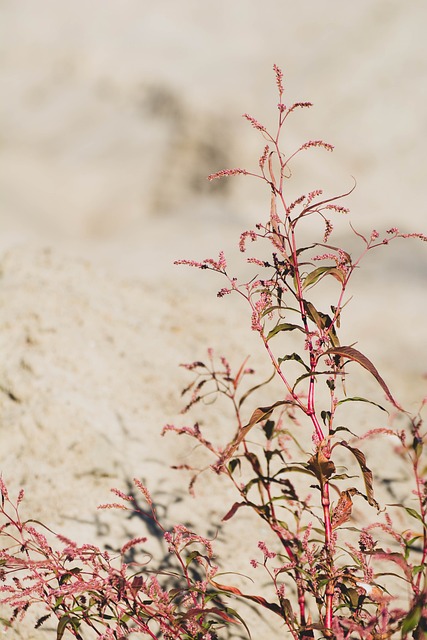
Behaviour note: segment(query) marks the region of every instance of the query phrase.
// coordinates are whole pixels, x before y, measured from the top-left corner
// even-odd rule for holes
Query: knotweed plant
[[[57,639],[67,630],[80,639],[89,628],[101,638],[150,637],[206,640],[227,636],[227,627],[244,622],[236,610],[243,599],[282,619],[283,637],[348,639],[427,638],[427,488],[426,437],[420,413],[411,416],[400,406],[374,364],[356,346],[341,341],[341,325],[346,320],[349,282],[365,255],[400,238],[427,239],[422,233],[405,234],[394,228],[365,235],[352,228],[361,249],[356,256],[333,243],[334,216],[348,216],[348,210],[340,202],[347,194],[330,197],[317,188],[290,200],[288,193],[293,159],[310,150],[331,152],[333,147],[321,140],[309,140],[291,153],[284,149],[282,137],[290,114],[312,106],[306,102],[284,105],[283,72],[274,66],[278,94],[277,127],[272,133],[252,116],[244,116],[265,141],[256,172],[238,168],[216,172],[209,179],[225,179],[237,175],[251,176],[265,183],[270,198],[267,219],[241,234],[238,248],[254,273],[242,281],[229,272],[225,255],[201,261],[180,260],[176,263],[216,272],[225,280],[217,296],[235,295],[243,299],[242,309],[272,369],[268,379],[249,383],[255,374],[245,361],[235,371],[224,356],[217,358],[210,349],[206,360],[184,365],[192,378],[184,392],[187,399],[184,412],[210,408],[201,401],[218,399],[229,404],[232,419],[227,426],[228,437],[220,444],[198,422],[190,426],[167,425],[164,430],[188,436],[206,449],[211,459],[207,470],[228,480],[235,488],[236,500],[224,510],[224,522],[250,509],[260,521],[260,542],[248,560],[257,571],[264,571],[274,594],[248,593],[218,577],[210,542],[180,525],[167,531],[159,521],[147,490],[136,480],[175,560],[173,588],[154,566],[127,562],[126,552],[134,545],[145,545],[142,537],[127,542],[116,559],[92,545],[79,546],[61,536],[53,537],[35,522],[21,520],[17,504],[9,499],[6,486],[2,484],[1,533],[5,547],[1,553],[2,603],[12,609],[6,625],[22,618],[33,603],[42,603],[48,614],[58,619]],[[406,465],[410,490],[406,501],[380,502],[374,490],[374,477],[365,447],[380,437],[394,443],[390,450],[400,465]],[[348,393],[350,370],[356,366],[375,380],[385,404]],[[382,413],[388,408],[395,417],[364,432],[361,410],[368,402]],[[121,502],[103,506],[134,510],[132,497],[114,489]],[[347,425],[340,416],[347,406],[354,407]],[[200,472],[194,464],[191,491]],[[263,392],[268,401],[253,403]],[[271,389],[278,395],[271,402]],[[307,228],[313,236],[307,241]]]

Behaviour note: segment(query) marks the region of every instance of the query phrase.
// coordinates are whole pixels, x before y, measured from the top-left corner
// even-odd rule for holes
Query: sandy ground
[[[1,472],[11,488],[26,488],[26,512],[73,538],[115,548],[137,531],[136,523],[96,512],[97,504],[108,501],[110,486],[124,488],[131,477],[143,478],[164,507],[166,520],[190,522],[203,533],[214,533],[224,512],[227,490],[215,481],[201,483],[199,502],[186,497],[186,479],[168,468],[189,458],[187,442],[159,436],[163,424],[179,419],[180,389],[188,381],[178,364],[202,358],[209,346],[228,355],[236,366],[251,350],[252,365],[262,374],[266,365],[238,302],[214,296],[223,283],[213,275],[172,266],[175,259],[212,257],[222,248],[233,252],[241,231],[265,216],[269,193],[245,178],[212,186],[204,177],[219,169],[236,166],[255,167],[264,143],[239,115],[247,111],[268,125],[274,121],[276,98],[272,64],[283,67],[291,100],[312,100],[316,109],[296,116],[288,131],[290,146],[321,137],[337,146],[332,157],[311,155],[295,174],[294,191],[323,187],[331,194],[349,189],[354,175],[358,186],[349,199],[355,225],[362,230],[397,226],[404,231],[427,232],[425,208],[427,109],[427,6],[423,0],[411,2],[359,0],[358,4],[334,1],[297,5],[289,0],[269,0],[262,5],[242,0],[207,2],[166,0],[158,4],[140,0],[86,2],[3,0],[0,4],[0,270],[0,388]],[[402,404],[412,410],[426,393],[425,332],[427,265],[426,244],[412,242],[396,244],[367,259],[365,271],[357,274],[346,336],[372,358]],[[234,570],[245,571],[259,532],[250,534],[244,518],[218,537],[219,553],[235,562]],[[339,240],[354,246],[346,221],[337,230]],[[355,382],[357,389],[378,392],[366,376]],[[31,638],[34,632],[25,625],[7,636]],[[214,428],[227,429],[221,411],[211,419]],[[267,627],[270,637],[280,637],[279,629]],[[367,424],[372,414],[360,414],[361,424]]]

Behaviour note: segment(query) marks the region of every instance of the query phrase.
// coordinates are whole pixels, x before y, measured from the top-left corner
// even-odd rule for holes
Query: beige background
[[[118,546],[137,524],[95,513],[96,504],[107,501],[109,486],[125,487],[126,478],[142,477],[163,504],[169,504],[168,521],[184,519],[203,531],[215,531],[225,504],[221,484],[201,483],[201,503],[185,497],[186,479],[169,471],[169,464],[187,459],[188,444],[158,435],[164,423],[178,419],[180,389],[187,380],[177,364],[201,358],[209,345],[228,355],[236,367],[254,344],[249,321],[236,300],[217,300],[214,293],[225,284],[212,275],[172,266],[173,260],[184,257],[200,259],[236,246],[240,232],[267,214],[269,193],[262,185],[244,178],[212,184],[205,175],[229,166],[256,167],[264,142],[240,116],[247,111],[268,126],[274,123],[277,102],[272,64],[276,63],[284,69],[288,102],[312,100],[314,109],[295,114],[288,129],[289,150],[309,139],[323,138],[337,147],[332,156],[315,150],[296,166],[292,191],[323,187],[328,194],[346,191],[357,180],[357,188],[349,199],[353,224],[362,231],[392,227],[427,233],[425,144],[427,132],[427,4],[422,0],[409,2],[376,0],[304,2],[289,0],[207,0],[121,1],[1,0],[0,5],[0,300],[0,424],[2,448],[1,471],[11,488],[26,487],[26,511],[76,539]],[[373,359],[401,402],[413,411],[425,393],[425,330],[427,266],[426,244],[402,241],[369,257],[354,284],[354,297],[344,334]],[[253,541],[244,542],[248,527],[233,521],[218,543],[223,557],[232,557],[236,570],[247,572]],[[338,223],[337,238],[356,250],[346,219]],[[382,399],[374,384],[361,375],[354,384]],[[225,415],[219,411],[211,420],[228,434]],[[379,416],[367,413],[352,419],[364,426]],[[262,372],[266,362],[254,352],[252,364]],[[31,637],[23,626],[15,637]],[[236,544],[242,552],[236,562]]]

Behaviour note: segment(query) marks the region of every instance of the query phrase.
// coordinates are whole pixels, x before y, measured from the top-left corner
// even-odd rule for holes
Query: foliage
[[[217,295],[239,295],[248,306],[251,326],[273,367],[269,380],[246,386],[253,373],[246,361],[234,372],[227,359],[208,352],[208,359],[185,365],[193,379],[185,390],[187,412],[203,400],[221,399],[230,405],[234,419],[229,440],[218,446],[198,423],[191,426],[167,425],[164,430],[186,435],[207,449],[211,458],[210,471],[226,478],[235,487],[236,497],[222,520],[229,521],[243,508],[251,509],[276,541],[274,549],[259,541],[259,558],[250,561],[265,572],[275,592],[274,602],[219,582],[210,542],[180,525],[167,532],[159,521],[146,487],[135,481],[150,507],[153,520],[162,531],[175,562],[176,587],[166,586],[165,576],[145,566],[136,566],[125,559],[130,546],[144,544],[142,537],[128,542],[117,559],[91,545],[78,546],[58,535],[64,546],[59,552],[35,522],[21,520],[17,506],[10,499],[2,482],[1,533],[7,547],[1,552],[2,602],[13,610],[8,623],[21,619],[30,605],[40,601],[58,620],[57,639],[68,629],[77,638],[84,638],[84,628],[90,628],[101,638],[123,638],[134,632],[143,636],[205,640],[217,637],[222,627],[244,621],[226,602],[248,600],[282,619],[286,634],[294,638],[381,639],[392,637],[427,638],[427,522],[426,437],[420,413],[411,417],[399,404],[374,364],[353,345],[341,342],[340,336],[350,279],[366,254],[399,238],[415,237],[426,241],[424,234],[404,234],[394,227],[381,234],[375,230],[367,237],[352,228],[362,247],[357,257],[330,242],[333,230],[332,216],[349,214],[339,201],[347,194],[329,197],[316,189],[288,202],[287,183],[291,176],[290,165],[296,155],[316,147],[332,152],[332,146],[320,140],[310,140],[288,155],[283,151],[281,138],[286,120],[295,110],[311,107],[310,103],[283,104],[283,72],[274,67],[279,98],[277,130],[272,134],[248,113],[244,116],[266,141],[257,173],[238,168],[220,171],[208,179],[250,174],[266,183],[270,193],[269,219],[242,233],[238,247],[244,254],[253,243],[263,244],[257,257],[246,258],[256,273],[243,282],[229,274],[225,255],[199,262],[184,259],[176,262],[219,273],[227,282]],[[395,457],[410,469],[413,493],[406,503],[380,505],[374,492],[374,477],[363,444],[381,436],[394,443]],[[346,396],[346,379],[353,362],[375,379],[385,399],[405,427],[386,426],[360,433],[357,408],[360,403],[370,403],[383,412],[386,408],[368,398]],[[322,222],[322,234],[301,245],[301,227],[311,219]],[[253,397],[278,383],[281,389],[273,402],[254,407]],[[346,403],[355,403],[351,426],[342,426],[339,415]],[[114,490],[122,502],[105,506],[134,510],[133,497]],[[353,515],[353,506],[363,504],[363,521]],[[392,523],[401,514],[406,518],[404,527]],[[290,333],[298,347],[287,348]],[[193,470],[192,491],[199,471]]]

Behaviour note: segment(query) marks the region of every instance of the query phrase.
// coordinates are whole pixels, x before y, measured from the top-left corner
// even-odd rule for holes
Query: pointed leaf
[[[233,473],[237,466],[240,470],[241,464],[241,462],[239,458],[236,459],[234,459],[230,460],[228,467],[230,474],[234,474]]]
[[[257,476],[261,477],[263,474],[261,466],[258,457],[252,452],[249,451],[245,453],[245,457],[249,462],[251,465],[253,470]]]
[[[226,606],[225,611],[230,614],[239,621],[240,621],[243,626],[244,626],[249,638],[251,639],[251,635],[250,630],[246,623],[239,613],[232,608]]]
[[[243,403],[251,393],[268,384],[273,379],[276,374],[276,370],[273,370],[273,372],[271,376],[266,380],[252,387],[243,395],[239,401],[238,405],[239,409]]]
[[[232,518],[239,508],[249,505],[245,502],[235,502],[230,509],[222,519],[222,521],[227,521]]]
[[[256,424],[268,418],[273,412],[276,407],[287,404],[294,405],[294,401],[288,400],[281,400],[283,401],[278,401],[273,404],[269,406],[257,408],[253,413],[250,420],[246,426],[242,428],[242,431],[247,430],[247,431],[251,428]]]
[[[294,353],[286,355],[286,356],[278,358],[278,363],[279,365],[283,362],[291,360],[294,360],[298,362],[302,365],[303,365],[306,370],[310,373],[310,368],[309,368],[298,354],[294,352]]]
[[[319,329],[324,329],[324,324],[322,321],[321,315],[319,313],[312,303],[308,301],[304,301],[304,304],[305,310],[307,314],[310,318],[316,324]]]
[[[242,441],[246,437],[248,433],[257,423],[261,422],[269,417],[277,406],[288,404],[293,405],[296,403],[290,400],[285,400],[283,401],[278,401],[272,405],[255,409],[248,423],[240,429],[234,439],[225,449],[221,457],[222,463],[223,463],[231,457]]]
[[[78,618],[67,615],[63,615],[60,619],[58,623],[57,630],[56,640],[61,640],[64,634],[67,625],[71,625],[73,629],[77,633],[80,622]]]
[[[201,557],[200,551],[194,550],[187,556],[186,561],[187,568],[196,557]]]
[[[357,362],[374,376],[377,381],[385,393],[390,402],[398,409],[403,411],[402,407],[395,401],[387,385],[372,362],[360,352],[352,347],[334,347],[324,352],[323,355],[334,354]]]
[[[274,612],[281,616],[282,612],[281,608],[275,603],[271,603],[267,601],[261,596],[255,596],[242,593],[237,587],[224,585],[217,582],[211,579],[210,582],[215,588],[226,593],[231,593],[240,597],[256,602],[262,606],[269,609]]]
[[[402,637],[406,637],[407,634],[418,626],[422,615],[422,606],[418,604],[412,609],[408,613],[403,622],[401,630],[402,634]]]
[[[361,397],[349,397],[344,399],[337,402],[337,406],[338,406],[347,402],[363,402],[371,404],[377,407],[383,411],[387,413],[388,413],[386,409],[379,404],[372,401],[368,399]]]
[[[379,506],[374,498],[373,483],[373,475],[371,471],[366,464],[366,458],[362,451],[349,445],[346,441],[342,441],[336,444],[343,446],[352,452],[356,459],[358,463],[363,475],[367,498],[369,504],[379,510]]]
[[[331,318],[329,315],[324,313],[317,310],[312,303],[308,301],[304,301],[305,310],[310,319],[316,324],[320,331],[328,331],[330,340],[334,348],[339,348],[340,346],[339,340],[337,336],[336,331]]]
[[[326,275],[331,275],[340,282],[344,284],[345,280],[345,276],[341,270],[336,267],[328,266],[323,267],[319,267],[307,275],[304,281],[303,286],[303,290],[309,286],[313,285]]]
[[[412,517],[420,521],[425,529],[427,529],[427,525],[423,518],[415,509],[408,507],[404,507],[408,514]]]
[[[289,323],[280,323],[270,331],[267,336],[266,340],[268,341],[274,336],[278,333],[284,331],[292,331],[296,329],[301,330],[299,331],[304,331],[303,328],[297,325]]]

